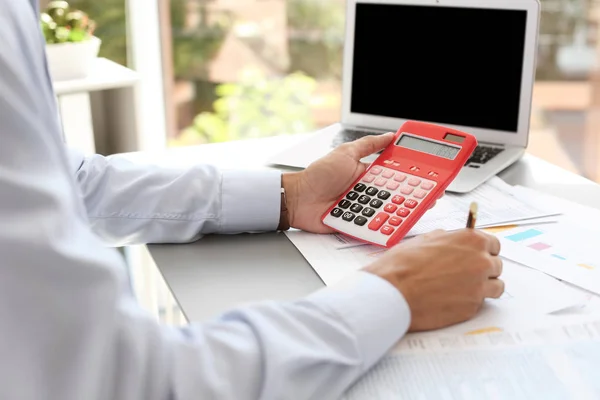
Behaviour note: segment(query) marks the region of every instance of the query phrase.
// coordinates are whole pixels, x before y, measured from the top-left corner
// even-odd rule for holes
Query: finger
[[[353,159],[359,160],[383,149],[391,142],[395,134],[391,132],[381,135],[374,135],[366,136],[353,142],[349,143],[345,147],[341,148],[349,154]]]
[[[488,279],[484,284],[484,296],[487,298],[492,298],[496,299],[500,297],[504,293],[505,287],[504,281],[497,279]]]
[[[503,271],[503,262],[501,258],[497,256],[492,256],[494,257],[491,257],[492,266],[489,273],[489,278],[499,278],[501,275]]]
[[[487,249],[490,254],[494,256],[498,256],[500,254],[501,246],[499,239],[494,236],[487,234],[485,234],[488,239],[488,247]]]

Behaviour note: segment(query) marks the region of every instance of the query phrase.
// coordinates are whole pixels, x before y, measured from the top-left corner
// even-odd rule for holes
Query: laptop
[[[368,135],[396,131],[407,119],[441,124],[476,136],[480,144],[447,191],[462,193],[469,192],[516,161],[524,154],[528,141],[540,8],[538,0],[347,0],[347,19],[343,69],[341,122],[320,131],[269,160],[273,164],[304,168],[339,145]],[[375,155],[363,161],[373,161]]]

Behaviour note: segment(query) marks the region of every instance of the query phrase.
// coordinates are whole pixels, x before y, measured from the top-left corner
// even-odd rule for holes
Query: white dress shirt
[[[385,280],[361,271],[337,286],[326,288],[297,301],[284,303],[267,302],[233,310],[214,320],[180,329],[161,326],[137,306],[128,293],[125,270],[117,251],[106,246],[136,243],[192,241],[207,233],[229,233],[275,229],[279,219],[281,177],[278,172],[222,172],[206,164],[182,171],[132,164],[118,157],[84,157],[67,151],[62,143],[54,96],[46,65],[43,40],[38,31],[38,0],[0,0],[0,265],[0,399],[118,400],[219,399],[326,399],[338,397],[369,368],[406,332],[411,315],[403,296]]]

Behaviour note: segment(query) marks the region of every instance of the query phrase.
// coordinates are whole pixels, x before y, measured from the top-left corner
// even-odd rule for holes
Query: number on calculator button
[[[345,212],[342,217],[344,220],[349,222],[353,220],[355,216],[356,215],[350,212]]]
[[[357,192],[362,192],[367,188],[366,185],[362,184],[363,183],[359,183],[357,184],[356,184],[353,190]]]
[[[367,207],[362,211],[363,216],[370,217],[374,215],[375,214],[375,210],[371,208]]]
[[[394,232],[394,228],[388,225],[386,225],[381,229],[381,233],[383,233],[385,235],[390,235]]]
[[[350,200],[354,200],[359,197],[358,193],[351,191],[345,196]]]
[[[412,199],[408,199],[404,204],[404,206],[411,209],[415,208],[418,204],[418,202]]]
[[[355,203],[351,206],[350,210],[355,213],[359,213],[363,208],[363,206]]]
[[[373,199],[370,204],[371,207],[376,208],[376,209],[381,207],[383,204],[383,202],[381,200],[377,199]]]
[[[378,193],[378,198],[383,200],[387,200],[391,195],[391,193],[384,190],[383,190]]]
[[[367,195],[372,196],[376,195],[377,194],[379,190],[373,187],[369,187],[366,192]]]
[[[333,217],[338,218],[343,214],[343,210],[342,210],[338,208],[334,208],[330,213]]]
[[[358,202],[362,204],[368,204],[371,200],[370,196],[362,195],[358,198]]]
[[[345,199],[343,201],[342,199],[338,205],[339,207],[344,209],[348,209],[352,203],[349,201]]]
[[[384,223],[386,222],[389,217],[389,215],[385,213],[380,213],[369,223],[368,228],[375,231],[379,230]]]

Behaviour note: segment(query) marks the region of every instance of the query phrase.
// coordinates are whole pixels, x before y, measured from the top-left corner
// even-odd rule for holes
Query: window
[[[170,87],[165,95],[173,117],[168,141],[171,146],[187,145],[310,131],[338,121],[340,113],[341,88],[340,81],[343,49],[345,0],[164,0],[169,2],[167,29],[163,29],[163,48],[170,48],[168,57],[174,68],[165,78]],[[594,161],[600,151],[600,123],[593,120],[593,110],[600,108],[600,79],[596,77],[598,57],[598,20],[600,13],[598,3],[590,0],[541,0],[542,8],[537,67],[531,122],[530,152],[570,170],[600,180],[600,166]]]
[[[172,81],[171,91],[167,95],[175,120],[169,143],[175,146],[305,132],[339,121],[340,107],[340,80],[341,76],[345,2],[341,0],[225,0],[206,1],[200,0],[170,0],[170,31],[167,40],[171,42],[173,71],[168,80]]]

